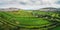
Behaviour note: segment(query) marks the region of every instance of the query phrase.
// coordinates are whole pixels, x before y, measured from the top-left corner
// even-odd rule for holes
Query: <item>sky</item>
[[[25,9],[30,10],[28,9],[34,10],[41,9],[39,8],[51,7],[60,8],[60,0],[0,0],[0,8],[8,8],[12,7],[16,8]]]

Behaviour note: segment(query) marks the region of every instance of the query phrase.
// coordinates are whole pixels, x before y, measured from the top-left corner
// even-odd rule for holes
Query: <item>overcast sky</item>
[[[5,8],[14,7],[24,9],[38,9],[46,7],[53,7],[60,8],[60,0],[0,0],[0,8]]]

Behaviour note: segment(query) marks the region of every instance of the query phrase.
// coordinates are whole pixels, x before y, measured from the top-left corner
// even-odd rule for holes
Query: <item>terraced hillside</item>
[[[24,11],[24,10],[19,10],[19,11],[11,11],[11,12],[0,12],[0,16],[1,18],[0,18],[1,20],[0,21],[2,23],[2,25],[7,25],[7,26],[2,26],[1,29],[4,29],[4,28],[2,28],[2,27],[5,27],[5,30],[9,29],[8,30],[11,29],[11,30],[21,30],[21,27],[22,29],[26,29],[27,30],[27,29],[30,30],[30,29],[37,29],[37,30],[49,30],[49,29],[55,28],[57,26],[60,25],[59,23],[60,23],[60,16],[59,16],[60,14],[57,13],[56,12],[50,12],[48,13],[48,12],[43,12],[43,11]],[[6,29],[6,27],[10,27]],[[4,23],[4,22],[6,22]],[[5,24],[5,23],[7,23]],[[4,24],[3,23],[4,23]],[[7,24],[8,24],[8,25]]]

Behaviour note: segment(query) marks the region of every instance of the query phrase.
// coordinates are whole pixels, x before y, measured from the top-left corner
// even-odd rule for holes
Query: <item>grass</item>
[[[38,18],[33,15],[32,13],[34,13],[35,15],[35,13],[43,15],[46,15],[47,14],[52,16],[52,14],[54,14],[53,17],[56,13],[52,12],[48,12],[50,13],[46,12],[34,11],[29,11],[31,12],[27,11],[21,10],[19,11],[17,11],[13,12],[15,11],[11,12],[0,12],[0,16],[1,14],[5,17],[2,19],[6,19],[7,21],[11,21],[16,20],[17,22],[18,24],[19,22],[19,26],[22,27],[28,28],[39,27],[37,28],[50,25],[52,22],[48,21],[49,19],[42,18]],[[9,18],[10,18],[10,19],[9,20]]]
[[[15,20],[19,21],[21,23],[19,24],[30,25],[34,25],[32,26],[36,25],[39,26],[37,25],[41,26],[39,25],[45,25],[50,23],[50,22],[42,18],[38,18],[34,17],[31,13],[33,12],[29,12],[21,10],[20,11],[14,12],[7,12],[10,14],[15,16]]]
[[[60,26],[58,27],[57,27],[51,30],[60,30]]]
[[[31,17],[19,17],[21,18],[16,18],[18,22],[19,20],[20,24],[31,25],[35,26],[33,25],[37,26],[35,25],[39,26],[38,25],[40,26],[41,25],[45,25],[51,22],[45,20],[41,18],[37,18]]]

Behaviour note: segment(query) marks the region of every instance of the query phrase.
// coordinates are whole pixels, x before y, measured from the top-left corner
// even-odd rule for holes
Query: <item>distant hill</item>
[[[14,11],[21,10],[19,8],[0,8],[0,11]]]
[[[42,11],[60,11],[60,8],[48,7],[46,8],[42,8],[38,10]]]
[[[41,11],[60,11],[60,8],[48,7],[39,9],[37,10]],[[11,8],[0,8],[0,11],[15,11],[22,10],[24,9],[15,8],[9,7]]]

